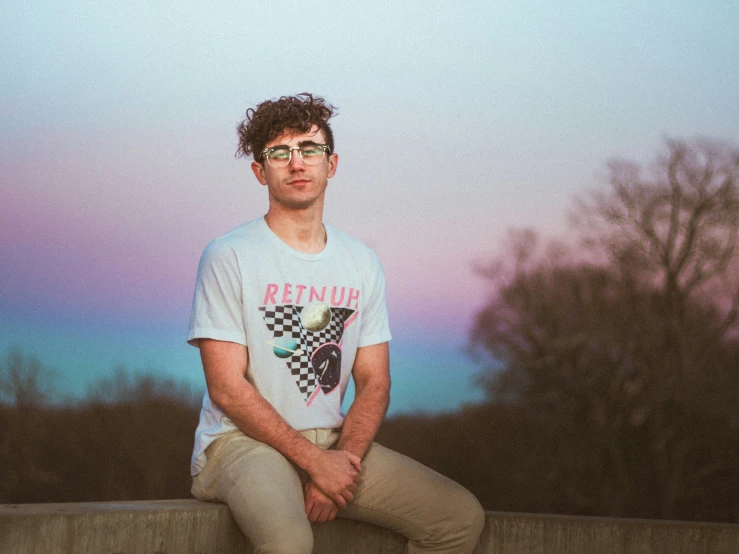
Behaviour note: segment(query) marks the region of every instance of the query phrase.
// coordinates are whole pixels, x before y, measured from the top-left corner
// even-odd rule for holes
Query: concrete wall
[[[188,500],[130,502],[0,505],[0,554],[7,554],[226,554],[251,552],[247,542],[238,530],[225,505]],[[739,525],[675,522],[488,512],[486,528],[477,549],[477,553],[516,554],[739,554]],[[402,537],[374,526],[338,519],[330,524],[315,525],[315,554],[402,554],[404,545]]]

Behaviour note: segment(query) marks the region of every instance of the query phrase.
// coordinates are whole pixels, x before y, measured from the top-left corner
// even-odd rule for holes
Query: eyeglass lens
[[[308,144],[300,147],[299,152],[304,163],[308,165],[316,165],[322,163],[325,153],[325,149],[322,145]],[[292,150],[285,146],[279,146],[269,150],[266,154],[269,163],[274,167],[283,167],[289,164],[292,154]]]

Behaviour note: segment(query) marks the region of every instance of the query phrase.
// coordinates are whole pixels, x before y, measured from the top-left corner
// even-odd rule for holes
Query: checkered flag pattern
[[[273,334],[274,338],[285,336],[293,338],[297,340],[301,338],[301,331],[302,327],[299,317],[299,312],[300,308],[292,305],[280,305],[268,310],[265,306],[259,309],[264,312],[264,318],[268,328]]]
[[[313,369],[310,358],[314,350],[328,342],[340,343],[343,335],[344,323],[355,311],[347,308],[331,308],[331,322],[322,330],[314,333],[307,330],[303,327],[300,318],[301,306],[285,305],[271,307],[260,307],[268,329],[272,332],[274,338],[285,336],[295,339],[298,343],[301,353],[292,356],[286,360],[286,364],[300,391],[304,395],[306,402],[311,398],[320,384]]]
[[[344,325],[345,321],[350,317],[354,310],[345,308],[331,308],[331,320],[327,326],[322,330],[318,332],[312,333],[304,329],[301,324],[301,329],[309,354],[322,345],[331,342],[338,344],[340,343],[343,335]],[[302,307],[297,307],[298,313],[302,312]]]

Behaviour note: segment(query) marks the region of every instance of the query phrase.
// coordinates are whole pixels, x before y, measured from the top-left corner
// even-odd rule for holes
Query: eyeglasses
[[[312,143],[308,143],[297,147],[289,147],[285,145],[280,145],[264,149],[262,153],[263,158],[266,158],[270,166],[276,168],[286,167],[291,162],[293,150],[298,150],[300,156],[303,162],[307,165],[318,165],[324,160],[326,151],[331,151],[328,145]]]

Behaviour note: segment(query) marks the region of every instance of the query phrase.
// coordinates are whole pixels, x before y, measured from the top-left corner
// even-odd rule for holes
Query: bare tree
[[[4,364],[0,364],[0,399],[10,403],[19,409],[35,408],[43,405],[48,402],[50,395],[49,381],[51,377],[51,373],[35,356],[23,354],[20,349],[16,347],[7,351]]]
[[[685,475],[687,460],[697,445],[681,431],[695,412],[678,408],[688,399],[719,409],[730,418],[737,399],[731,390],[721,389],[727,383],[721,374],[721,361],[715,357],[727,336],[736,332],[739,295],[737,276],[737,235],[739,228],[739,151],[726,145],[706,140],[692,141],[668,140],[666,153],[655,166],[651,180],[644,180],[638,167],[626,162],[610,162],[610,192],[595,195],[590,203],[581,203],[583,217],[597,232],[593,245],[601,247],[612,267],[619,267],[620,274],[635,282],[652,284],[661,318],[660,344],[655,345],[661,358],[650,362],[641,381],[653,383],[647,390],[650,416],[647,423],[650,427],[659,480],[663,489],[663,512],[666,518],[673,515],[678,496],[688,480],[700,480],[728,468],[713,460],[690,478]]]
[[[589,202],[579,202],[579,222],[585,224],[586,243],[600,248],[610,263],[618,263],[630,273],[639,273],[638,277],[652,282],[663,295],[674,318],[681,318],[684,302],[702,294],[721,295],[725,318],[720,329],[727,331],[737,322],[737,309],[739,305],[739,282],[737,278],[737,235],[739,227],[739,150],[724,144],[704,139],[690,142],[667,139],[667,152],[656,162],[651,179],[643,179],[640,166],[621,160],[614,160],[609,163],[610,190],[594,194]]]
[[[739,292],[734,271],[737,261],[739,151],[706,141],[667,141],[667,154],[658,163],[651,179],[644,179],[638,166],[624,162],[610,163],[610,189],[579,203],[578,215],[588,255],[576,255],[561,246],[542,254],[532,231],[514,236],[512,262],[499,264],[486,275],[495,282],[493,298],[478,315],[471,339],[502,366],[484,377],[492,398],[507,397],[525,405],[562,440],[554,445],[552,482],[578,511],[651,517],[680,517],[695,499],[703,499],[728,483],[727,475],[736,476],[737,451],[725,444],[736,444],[736,424],[739,417],[739,358],[736,338]]]

